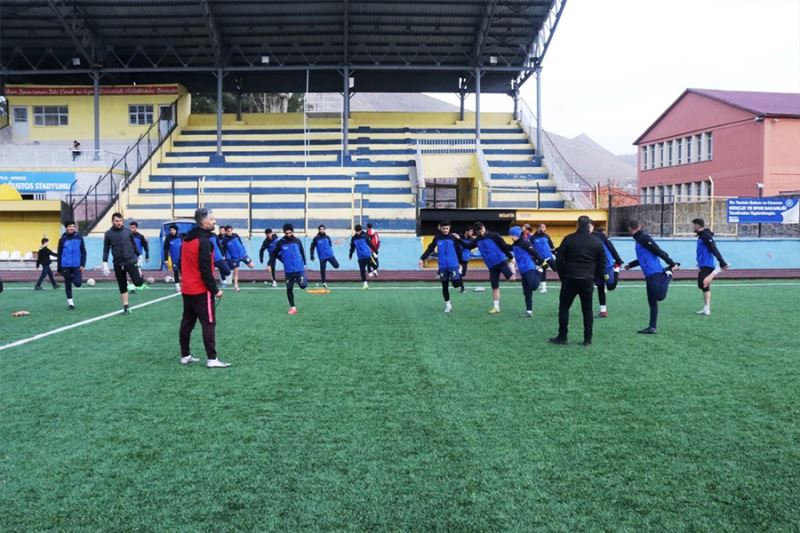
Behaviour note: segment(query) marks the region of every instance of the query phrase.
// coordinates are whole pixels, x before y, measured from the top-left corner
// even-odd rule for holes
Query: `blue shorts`
[[[458,268],[450,269],[441,269],[440,267],[437,274],[441,281],[445,283],[452,282],[455,286],[461,279],[461,275]]]

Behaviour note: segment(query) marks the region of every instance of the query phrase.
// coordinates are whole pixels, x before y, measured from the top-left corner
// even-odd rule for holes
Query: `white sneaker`
[[[373,277],[375,276],[375,272],[373,271],[371,271],[368,273],[368,277]]]
[[[547,293],[547,288],[542,285],[540,287],[538,292],[544,294],[542,293]]]
[[[362,288],[364,289],[368,289],[368,287],[369,289],[368,282],[364,281],[363,284]]]
[[[278,286],[277,281],[272,281],[271,285],[274,289],[275,288]]]
[[[322,286],[323,288],[328,289],[328,287],[327,283],[323,283]]]
[[[181,287],[180,283],[176,283],[175,286],[177,294],[181,292]]]
[[[710,310],[703,309],[696,311],[697,316],[698,315],[703,315],[707,316],[711,315]]]
[[[227,368],[231,366],[231,364],[218,359],[208,359],[206,365],[207,368]]]
[[[181,357],[180,360],[180,364],[185,365],[189,365],[195,363],[199,361],[199,359],[192,356],[193,355],[187,355],[189,356]]]
[[[446,313],[450,313],[452,310],[452,304],[449,302],[448,301],[445,305],[444,312]]]

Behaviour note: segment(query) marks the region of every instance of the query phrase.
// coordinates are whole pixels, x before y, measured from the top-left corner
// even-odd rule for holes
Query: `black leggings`
[[[662,301],[666,298],[669,285],[673,277],[665,273],[659,273],[646,277],[646,284],[647,297],[650,310],[649,328],[657,328],[658,310],[658,302]]]
[[[522,274],[521,280],[525,301],[527,311],[532,311],[533,299],[533,292],[538,288],[540,276],[535,269]]]
[[[66,295],[68,299],[71,299],[73,295],[72,289],[73,285],[76,287],[81,287],[82,281],[82,270],[78,267],[62,267],[62,274],[64,278]]]
[[[296,282],[301,289],[305,289],[307,286],[307,279],[301,271],[300,273],[286,273],[287,297],[290,307],[294,307],[295,303],[293,289]]]
[[[54,288],[55,288],[57,284],[50,266],[45,264],[46,265],[42,265],[42,271],[40,275],[36,284],[37,287],[41,287],[42,282],[44,281],[46,277],[49,279]]]
[[[272,282],[273,281],[275,281],[275,277],[276,265],[275,261],[269,261],[268,263],[268,267],[270,272]]]
[[[338,269],[340,265],[339,264],[335,257],[333,257],[326,259],[320,259],[320,271],[321,281],[324,285],[326,282],[326,272],[327,264],[330,263],[333,268]]]
[[[114,263],[114,271],[120,294],[124,294],[128,292],[128,282],[126,274],[130,276],[131,280],[136,287],[141,287],[144,282],[138,267],[135,263],[124,264]],[[176,282],[177,282],[179,270],[175,270]]]
[[[362,259],[358,259],[358,263],[362,282],[367,282],[367,270],[368,266],[371,262],[371,258],[366,258]]]

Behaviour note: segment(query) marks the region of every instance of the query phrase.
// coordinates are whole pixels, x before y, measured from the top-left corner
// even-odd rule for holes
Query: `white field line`
[[[23,339],[19,340],[0,346],[0,351],[12,348],[32,342],[43,338],[86,325],[115,316],[120,314],[122,310],[112,312],[76,323],[61,327]],[[178,292],[169,295],[131,307],[130,310],[136,310],[172,298],[179,296]]]

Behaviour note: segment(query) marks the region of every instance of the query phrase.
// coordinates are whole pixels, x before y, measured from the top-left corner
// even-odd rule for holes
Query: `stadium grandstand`
[[[520,97],[520,89],[532,76],[539,84],[542,64],[566,2],[540,0],[408,2],[350,1],[326,2],[174,1],[3,1],[0,82],[8,101],[9,126],[3,130],[0,167],[6,178],[39,183],[46,189],[28,188],[26,199],[64,199],[85,234],[93,236],[107,226],[115,209],[138,221],[144,234],[157,235],[164,221],[187,216],[199,205],[214,207],[219,217],[247,235],[290,222],[307,234],[323,221],[335,233],[348,233],[354,224],[370,222],[387,234],[410,238],[444,214],[464,223],[475,219],[475,210],[504,229],[516,219],[571,220],[564,208],[592,208],[595,200],[590,188],[562,159],[542,131],[539,97],[534,112]],[[223,93],[303,93],[302,110],[284,113],[223,113]],[[510,113],[485,113],[480,110],[481,94],[508,94]],[[421,105],[422,92],[458,93],[461,107]],[[192,95],[214,94],[216,114],[191,113]],[[464,111],[467,94],[475,95],[475,112]],[[376,111],[360,111],[358,102],[369,99]]]

